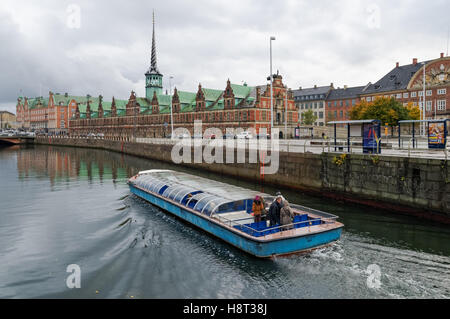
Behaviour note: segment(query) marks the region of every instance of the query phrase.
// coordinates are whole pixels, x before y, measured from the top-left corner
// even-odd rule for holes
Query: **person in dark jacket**
[[[277,197],[272,203],[269,209],[269,213],[270,227],[272,227],[278,224],[280,224],[280,211],[282,207],[282,198],[281,196],[277,196]]]

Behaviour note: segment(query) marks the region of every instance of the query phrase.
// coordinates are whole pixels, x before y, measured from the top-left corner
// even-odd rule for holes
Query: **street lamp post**
[[[425,120],[426,104],[426,76],[425,67],[426,69],[425,62],[423,62],[423,97],[422,102],[423,100],[422,108],[423,112],[422,113],[422,119],[420,120]],[[422,136],[425,136],[425,124],[426,123],[422,122]]]
[[[173,76],[170,76],[169,79],[169,94],[170,102],[171,120],[171,139],[174,139],[173,132],[173,125],[174,127],[173,120],[173,111],[172,98],[171,85],[171,81],[173,78]]]
[[[270,39],[270,82],[271,100],[271,128],[270,133],[272,136],[273,128],[273,81],[272,62],[272,41],[276,39],[274,36],[271,36]]]
[[[286,84],[285,88],[286,86],[286,98],[285,115],[285,129],[284,138],[287,139],[287,126],[288,110],[288,87]]]

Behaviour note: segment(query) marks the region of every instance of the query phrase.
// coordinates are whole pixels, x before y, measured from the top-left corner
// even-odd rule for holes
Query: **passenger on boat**
[[[261,202],[263,206],[263,209],[261,213],[261,219],[262,221],[266,221],[267,219],[267,214],[266,203],[263,197],[260,197]]]
[[[260,222],[261,220],[262,213],[264,209],[264,205],[262,201],[260,196],[257,195],[253,201],[252,210],[254,217],[254,222]]]
[[[280,229],[285,230],[292,229],[293,227],[292,223],[294,218],[294,213],[289,205],[289,202],[286,200],[283,201],[283,206],[280,211],[280,219],[281,225],[287,225],[285,226],[284,226]]]
[[[272,203],[269,209],[269,213],[270,227],[272,227],[278,224],[280,224],[280,211],[282,207],[282,196],[280,195],[278,195],[274,201]]]

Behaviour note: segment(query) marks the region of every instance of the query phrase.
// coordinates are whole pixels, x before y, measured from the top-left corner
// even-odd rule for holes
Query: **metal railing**
[[[324,153],[334,153],[363,154],[363,146],[360,138],[352,137],[349,143],[347,139],[338,139],[336,145],[333,139],[328,138],[324,139],[286,140],[278,140],[278,151],[292,153],[313,153],[317,154]],[[442,149],[434,149],[411,147],[412,138],[408,136],[408,144],[407,148],[399,148],[397,144],[392,142],[387,149],[385,142],[381,146],[381,154],[389,156],[405,156],[410,157],[416,155],[416,157],[433,157],[437,156],[443,158],[448,159],[448,145]],[[39,135],[35,137],[46,137],[56,139],[95,139],[140,143],[162,145],[174,145],[184,139],[156,138],[137,138],[126,136],[97,136],[75,135]],[[242,148],[249,150],[258,149],[258,140],[238,139],[232,140],[240,142],[233,142],[232,147],[237,149]],[[193,146],[200,145],[204,146],[215,140],[205,139],[188,139]],[[271,140],[267,140],[267,147],[270,152],[272,150],[270,143]],[[227,147],[228,140],[223,140],[223,147]],[[422,145],[426,141],[421,141]],[[407,138],[405,135],[402,140]],[[418,145],[414,142],[414,146]]]
[[[309,232],[311,226],[317,226],[312,224],[315,222],[320,221],[326,224],[334,223],[338,217],[337,216],[325,218],[319,218],[311,219],[304,221],[295,222],[288,224],[281,225],[270,227],[260,230],[258,230],[247,225],[239,223],[238,221],[250,220],[254,221],[253,217],[246,218],[234,220],[229,219],[225,217],[220,217],[220,214],[213,217],[217,219],[221,222],[226,224],[231,227],[236,226],[246,229],[245,233],[255,237],[265,237],[276,232],[280,232],[293,229],[296,229],[295,225],[305,225],[303,227],[308,227]]]

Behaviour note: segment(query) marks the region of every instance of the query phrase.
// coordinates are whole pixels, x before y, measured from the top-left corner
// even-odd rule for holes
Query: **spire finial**
[[[159,73],[158,69],[157,68],[156,52],[155,35],[155,20],[154,9],[153,12],[152,16],[153,22],[152,42],[151,62],[150,72]]]

